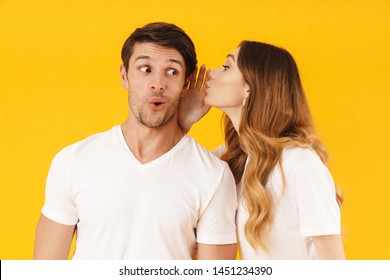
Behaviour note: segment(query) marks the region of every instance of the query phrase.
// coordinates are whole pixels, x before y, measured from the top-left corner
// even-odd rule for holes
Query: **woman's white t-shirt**
[[[238,207],[236,219],[241,259],[318,259],[317,254],[311,236],[340,234],[340,210],[336,200],[335,186],[331,175],[316,153],[310,149],[296,147],[283,149],[282,158],[282,165],[286,182],[285,186],[283,186],[281,169],[277,165],[271,174],[266,189],[272,198],[273,210],[273,221],[269,231],[265,233],[263,241],[268,251],[260,249],[255,251],[246,240],[244,230],[249,215],[242,196],[244,179],[238,185]],[[221,154],[221,147],[214,153]]]

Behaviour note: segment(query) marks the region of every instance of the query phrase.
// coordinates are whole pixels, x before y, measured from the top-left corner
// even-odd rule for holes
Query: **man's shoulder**
[[[196,182],[201,189],[209,191],[216,191],[222,183],[222,188],[226,188],[235,187],[234,178],[228,165],[225,161],[223,161],[218,157],[210,152],[204,147],[190,136],[186,136],[186,144],[184,148],[180,150],[179,157],[175,164],[177,164],[181,175],[188,179],[192,183]]]
[[[187,151],[192,153],[187,156],[191,157],[191,161],[193,160],[197,161],[202,164],[206,167],[214,167],[225,168],[227,164],[227,163],[223,161],[217,156],[211,152],[209,151],[203,146],[190,136],[187,135],[189,144],[191,148],[192,149],[187,149]]]
[[[94,152],[100,149],[106,145],[104,144],[110,143],[113,135],[118,126],[115,126],[111,129],[103,132],[99,132],[89,136],[81,140],[67,146],[60,150],[56,156],[57,157],[69,156],[73,157],[81,153],[90,151]]]

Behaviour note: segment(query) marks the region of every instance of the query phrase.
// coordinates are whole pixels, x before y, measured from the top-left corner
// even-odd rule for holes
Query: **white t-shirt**
[[[47,180],[45,202],[42,212],[46,217],[61,224],[72,225],[77,224],[77,236],[76,249],[73,259],[191,259],[196,252],[196,243],[211,244],[229,244],[236,243],[235,215],[237,206],[236,188],[232,174],[227,165],[202,147],[186,134],[168,153],[144,165],[136,159],[126,144],[120,126],[116,126],[109,131],[97,134],[63,149],[53,160]]]
[[[241,259],[318,259],[317,255],[311,236],[340,234],[340,210],[336,201],[335,186],[331,175],[316,153],[310,149],[296,148],[285,148],[282,154],[282,164],[287,185],[283,188],[281,171],[277,164],[265,188],[272,197],[274,216],[270,231],[265,236],[264,241],[269,253],[262,250],[254,251],[245,238],[244,228],[249,215],[242,197],[243,179],[238,185],[238,194],[239,204],[236,218],[240,252]],[[220,147],[215,153],[220,155],[222,151]]]

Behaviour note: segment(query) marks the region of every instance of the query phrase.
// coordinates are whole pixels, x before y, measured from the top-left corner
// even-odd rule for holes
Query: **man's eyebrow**
[[[171,63],[175,63],[180,65],[183,69],[183,64],[180,60],[174,59],[168,59],[167,61]],[[144,59],[147,60],[151,60],[151,57],[146,55],[142,55],[138,56],[135,60],[136,61]]]
[[[173,63],[177,63],[178,64],[183,68],[183,65],[181,61],[176,59],[169,59],[168,61]]]
[[[230,54],[228,54],[227,57],[228,59],[229,57],[233,59],[234,62],[235,60],[235,59],[234,55]]]
[[[135,60],[135,61],[139,60],[144,59],[150,60],[152,58],[150,56],[142,55],[138,56]]]

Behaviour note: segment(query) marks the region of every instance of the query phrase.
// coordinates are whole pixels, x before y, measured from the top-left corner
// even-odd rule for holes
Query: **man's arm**
[[[51,259],[58,260],[67,260],[72,240],[75,230],[75,225],[64,225],[53,221],[47,218],[43,215],[41,215],[37,225],[34,250],[34,255],[33,259],[37,260],[40,259],[47,260]]]
[[[217,245],[203,244],[198,243],[198,260],[235,260],[236,258],[236,243],[232,244]]]
[[[322,236],[312,236],[313,242],[317,252],[319,259],[328,260],[341,260],[345,259],[344,251],[342,243],[341,236],[339,235],[326,235]]]

